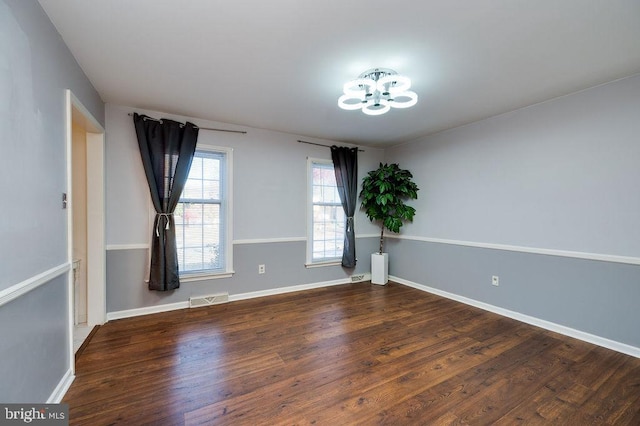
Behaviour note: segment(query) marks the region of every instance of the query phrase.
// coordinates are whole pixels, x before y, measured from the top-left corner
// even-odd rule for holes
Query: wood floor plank
[[[606,424],[637,425],[640,419],[640,360],[392,282],[386,286],[357,283],[113,321],[99,328],[77,361],[75,380],[62,402],[70,404],[70,424],[175,425],[236,425],[453,424]]]
[[[524,340],[511,339],[511,344],[506,346],[496,354],[485,355],[475,360],[480,362],[467,362],[466,368],[453,371],[456,375],[447,375],[435,381],[417,382],[411,392],[399,385],[404,392],[400,392],[403,398],[395,403],[389,408],[377,414],[378,422],[385,424],[410,424],[425,419],[442,417],[449,413],[457,414],[456,410],[466,401],[478,394],[483,395],[489,394],[488,389],[492,390],[491,394],[501,392],[499,379],[511,377],[513,371],[519,368],[536,353],[540,353],[542,340],[539,336],[534,336]],[[476,347],[471,346],[466,351],[477,353]],[[436,368],[441,369],[441,365],[436,364]],[[409,398],[404,399],[407,394]]]

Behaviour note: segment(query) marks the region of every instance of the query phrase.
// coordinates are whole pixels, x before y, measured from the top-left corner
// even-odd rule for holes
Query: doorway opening
[[[106,316],[106,284],[105,216],[104,129],[92,115],[68,89],[67,94],[67,160],[68,214],[68,260],[72,267],[69,282],[69,314],[70,350],[71,365],[74,365],[73,356],[95,326],[104,324]]]

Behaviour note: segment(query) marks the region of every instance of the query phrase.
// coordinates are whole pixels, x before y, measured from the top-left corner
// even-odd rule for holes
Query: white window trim
[[[337,266],[341,266],[342,258],[330,259],[324,259],[320,261],[313,261],[313,181],[312,168],[314,163],[323,164],[327,164],[333,166],[333,161],[329,159],[323,159],[319,158],[307,157],[307,229],[306,260],[305,265],[306,269],[313,268]]]
[[[341,260],[337,260],[339,261],[327,261],[311,263],[305,263],[305,267],[308,269],[315,268],[327,267],[334,266],[341,266]]]
[[[218,279],[231,278],[236,271],[226,271],[224,272],[219,272],[213,273],[209,272],[205,273],[186,273],[180,275],[180,282],[182,283],[191,282],[195,282],[207,280]]]
[[[221,205],[224,210],[226,220],[225,233],[226,231],[225,248],[225,264],[224,271],[210,272],[206,272],[180,273],[180,283],[195,282],[206,280],[229,278],[235,274],[233,267],[233,237],[232,233],[233,227],[233,148],[223,147],[211,145],[198,145],[196,147],[196,151],[203,151],[224,153],[226,157],[226,175],[224,181],[224,192],[226,196]],[[148,229],[152,228],[156,213],[150,195],[148,199],[149,207],[149,224]],[[145,282],[149,283],[149,270],[151,259],[151,240],[149,244],[148,265],[145,280]]]

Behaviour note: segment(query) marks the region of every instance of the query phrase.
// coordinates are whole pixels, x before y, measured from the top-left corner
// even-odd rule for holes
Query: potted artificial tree
[[[412,181],[413,175],[407,170],[400,169],[398,164],[380,164],[379,168],[370,172],[363,179],[363,185],[360,195],[362,200],[361,207],[371,221],[379,221],[381,228],[379,252],[371,254],[372,283],[385,285],[388,280],[388,254],[383,251],[385,228],[397,234],[405,221],[412,221],[415,214],[415,209],[405,204],[404,200],[417,199],[418,186]]]

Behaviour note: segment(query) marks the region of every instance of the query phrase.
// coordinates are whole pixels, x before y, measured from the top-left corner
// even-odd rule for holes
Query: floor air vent
[[[363,281],[365,276],[364,274],[360,274],[358,275],[352,275],[351,277],[351,281],[352,283],[359,282]]]
[[[192,308],[205,306],[209,306],[217,304],[227,303],[229,301],[229,297],[228,293],[223,293],[219,294],[203,296],[191,297],[189,300],[189,307]]]

